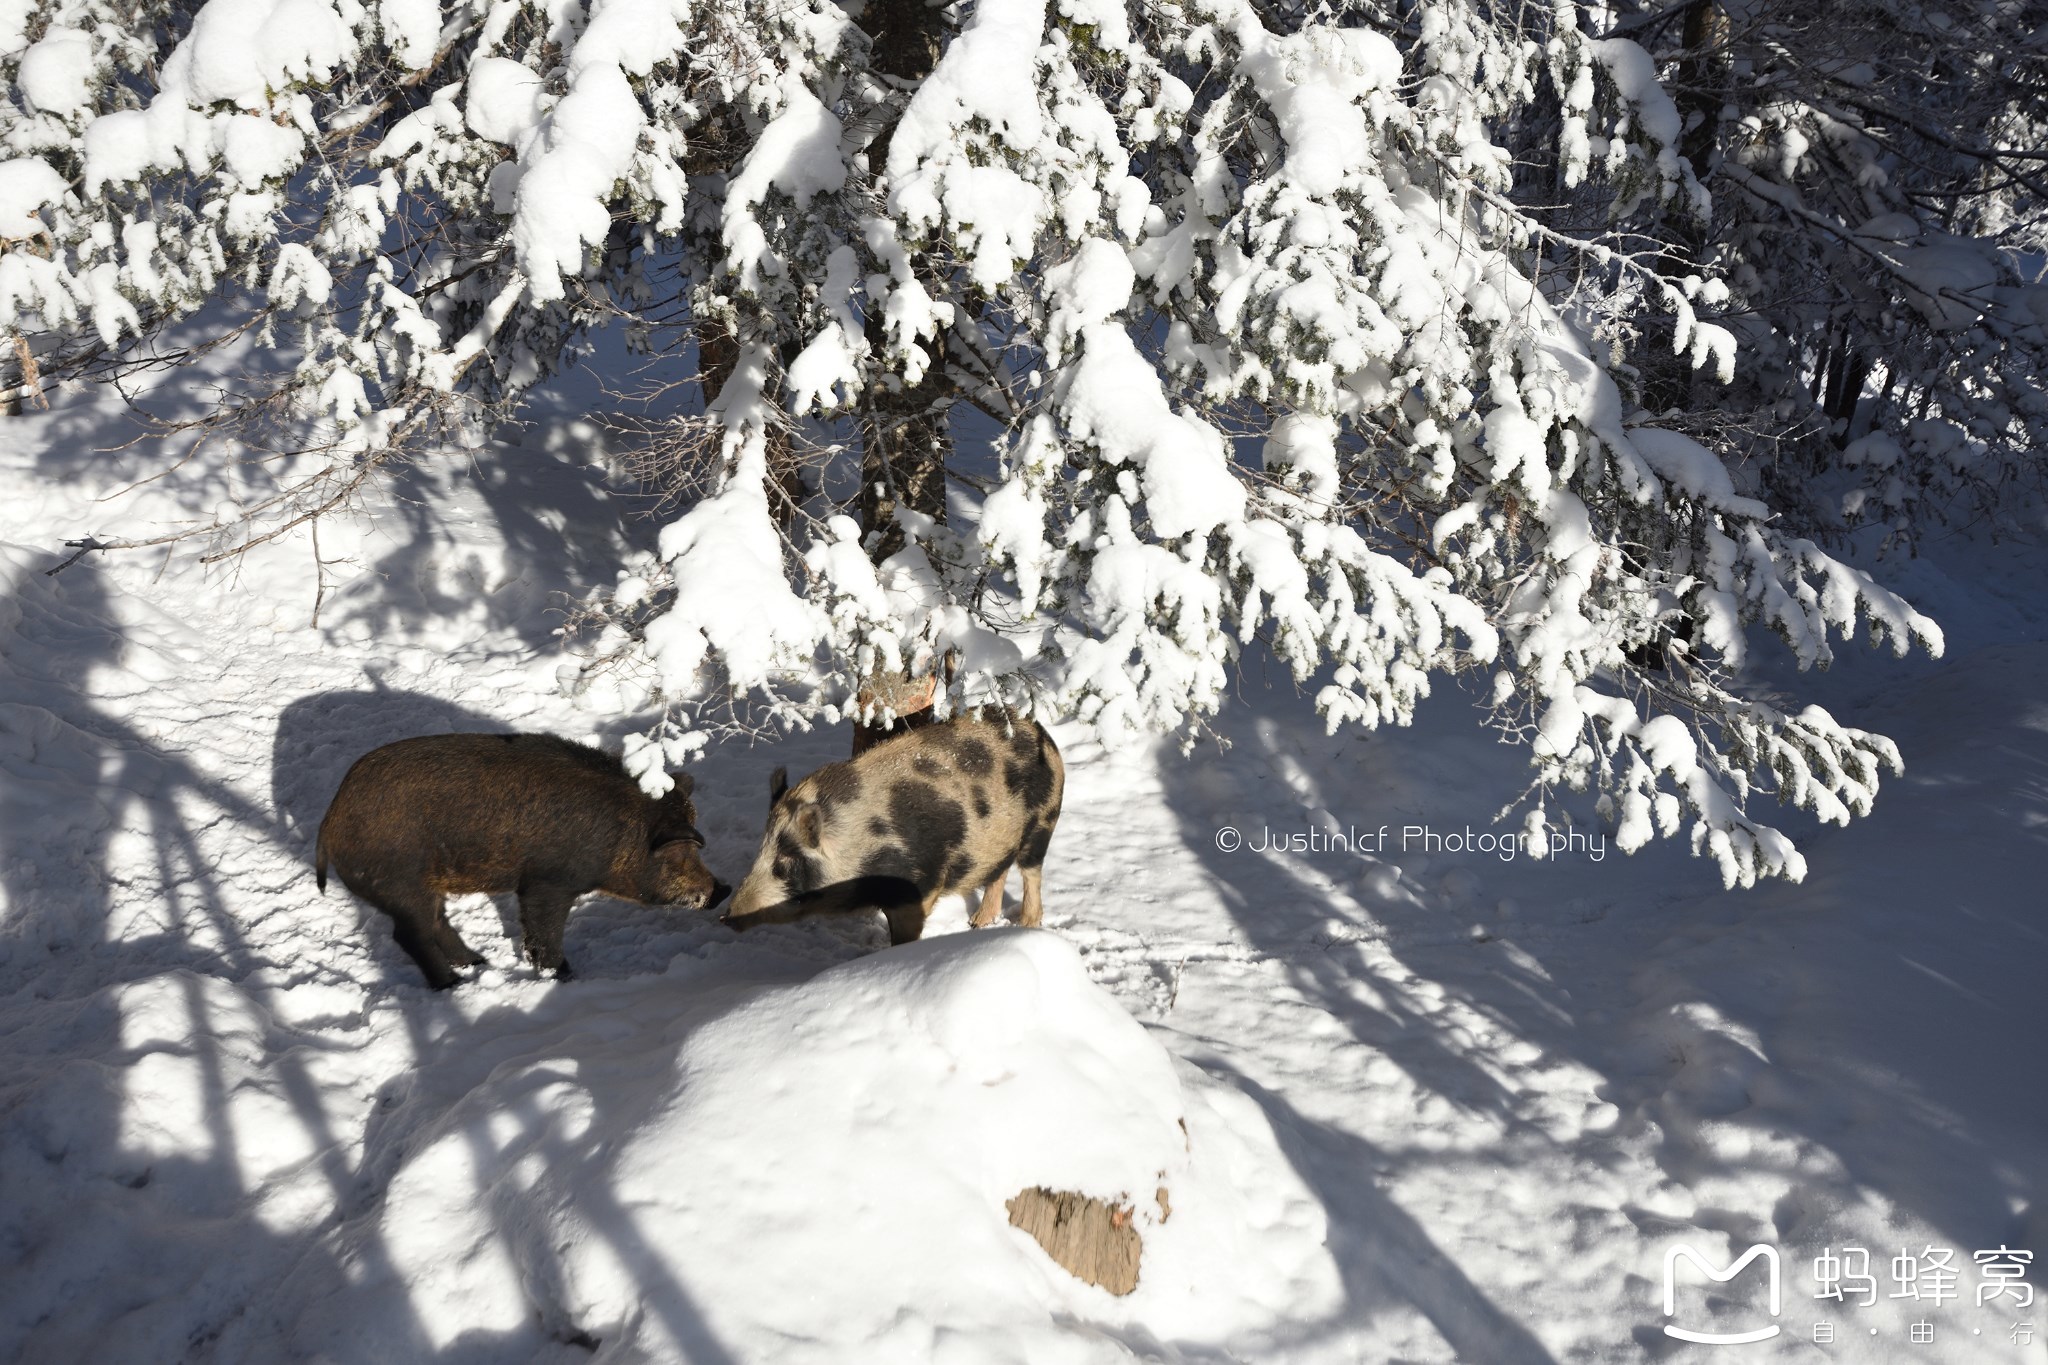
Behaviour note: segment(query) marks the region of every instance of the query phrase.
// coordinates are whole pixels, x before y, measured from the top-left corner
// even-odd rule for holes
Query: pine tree
[[[2015,492],[2039,492],[2048,405],[2036,383],[2048,358],[2048,291],[2039,282],[2048,197],[2048,65],[2039,6],[1935,8],[1886,0],[1742,7],[1719,0],[1691,0],[1682,7],[1642,6],[1620,20],[1663,62],[1684,115],[1690,167],[1712,191],[1713,212],[1680,221],[1657,206],[1630,226],[1683,246],[1684,258],[1729,283],[1728,321],[1748,358],[1733,388],[1696,404],[1689,385],[1669,373],[1646,376],[1646,406],[1697,409],[1696,427],[1734,465],[1751,466],[1779,509],[1821,536],[1873,520],[1905,546],[1940,523],[2009,522]]]
[[[1108,744],[1199,727],[1223,705],[1233,663],[1256,642],[1311,688],[1331,727],[1406,722],[1438,673],[1482,670],[1498,724],[1529,739],[1535,770],[1524,828],[1562,817],[1553,789],[1595,790],[1625,849],[1684,831],[1730,883],[1803,872],[1800,854],[1752,808],[1766,794],[1836,821],[1867,810],[1895,748],[1812,707],[1787,713],[1736,686],[1754,622],[1780,634],[1804,667],[1827,663],[1833,635],[1939,650],[1939,631],[1898,597],[1785,527],[1713,451],[1638,406],[1652,349],[1682,357],[1691,395],[1717,395],[1739,374],[1726,285],[1676,229],[1642,237],[1628,225],[1712,222],[1699,150],[1649,51],[1567,2],[1506,10],[1455,0],[1419,4],[976,0],[962,4],[601,0],[581,5],[217,0],[198,6],[67,0],[16,14],[0,42],[14,93],[0,173],[0,321],[42,377],[90,373],[208,305],[277,340],[289,372],[227,416],[297,423],[301,468],[245,530],[245,544],[341,504],[379,466],[505,412],[614,325],[700,383],[705,402],[655,447],[699,494],[591,611],[599,624],[581,685],[594,702],[669,708],[634,758],[649,776],[702,740],[689,717],[741,696],[794,723],[845,714],[865,686],[959,661],[941,707],[995,699],[1081,722]]]

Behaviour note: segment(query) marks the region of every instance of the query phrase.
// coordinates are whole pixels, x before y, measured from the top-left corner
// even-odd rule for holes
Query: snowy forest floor
[[[460,902],[460,927],[492,964],[450,995],[428,993],[379,916],[310,877],[311,835],[345,768],[365,750],[412,733],[522,728],[604,739],[634,728],[551,695],[558,592],[600,581],[622,547],[650,536],[570,454],[507,448],[407,476],[373,519],[327,522],[319,546],[337,578],[313,627],[312,543],[295,539],[213,572],[144,554],[88,555],[52,577],[62,539],[209,513],[230,491],[182,471],[100,504],[153,467],[148,446],[115,455],[116,410],[81,402],[6,424],[0,484],[0,1359],[28,1361],[770,1359],[1459,1361],[1487,1365],[1639,1360],[2048,1361],[2048,1302],[1978,1301],[1978,1249],[2048,1249],[2048,894],[2048,559],[2037,545],[1943,541],[1879,571],[1948,630],[1947,658],[1897,662],[1850,644],[1829,676],[1768,681],[1898,740],[1908,769],[1846,830],[1792,823],[1811,864],[1805,883],[1731,892],[1679,846],[1550,861],[1400,847],[1403,826],[1480,834],[1521,784],[1525,755],[1481,728],[1471,701],[1444,683],[1412,729],[1328,738],[1304,697],[1252,665],[1214,743],[1107,756],[1068,738],[1069,794],[1045,877],[1048,928],[1182,1069],[1234,1136],[1248,1217],[1312,1232],[1313,1266],[1196,1265],[1188,1284],[1240,1282],[1242,1305],[1118,1303],[1049,1275],[1021,1291],[1003,1264],[953,1266],[950,1293],[897,1302],[900,1283],[856,1253],[825,1284],[795,1282],[737,1232],[710,1254],[653,1236],[623,1178],[513,1175],[566,1157],[553,1077],[590,1077],[583,1124],[626,1146],[645,1125],[638,1083],[739,1000],[877,954],[879,926],[814,922],[735,935],[708,916],[592,898],[570,920],[567,952],[581,979],[557,986],[515,966],[509,902]],[[1684,1345],[1662,1335],[1664,1252],[1683,1242],[1722,1266],[1756,1242],[1783,1254],[1782,1333],[1743,1351]],[[770,768],[802,773],[845,755],[843,729],[715,748],[695,767],[708,862],[736,883],[758,841]],[[543,1224],[571,1203],[640,1297],[642,1327],[594,1344],[551,1316]],[[511,1258],[535,1315],[488,1321],[469,1252],[437,1254],[432,1237],[472,1214]],[[1681,1284],[1680,1313],[1696,1330],[1737,1331],[1771,1319],[1755,1284]],[[837,1170],[776,1169],[762,1159],[759,1200],[784,1213],[828,1205]],[[1893,1257],[1953,1249],[1958,1299],[1894,1298]],[[1868,1249],[1877,1302],[1815,1300],[1817,1256]],[[1380,850],[1221,848],[1335,828],[1378,840]],[[783,1151],[742,1116],[727,1146]],[[458,1131],[470,1145],[427,1180],[418,1171]],[[959,902],[942,905],[932,933],[969,933]],[[873,1199],[949,1199],[910,1183]]]

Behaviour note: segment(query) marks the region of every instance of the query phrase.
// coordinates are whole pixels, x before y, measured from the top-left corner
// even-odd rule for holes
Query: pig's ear
[[[770,808],[771,812],[779,805],[789,789],[786,767],[778,766],[770,776]]]
[[[687,772],[671,773],[673,783],[672,794],[685,799],[692,795],[694,791],[694,777]]]
[[[809,802],[802,806],[797,815],[795,823],[798,836],[806,846],[814,849],[820,847],[821,837],[821,822],[820,809],[816,802]]]

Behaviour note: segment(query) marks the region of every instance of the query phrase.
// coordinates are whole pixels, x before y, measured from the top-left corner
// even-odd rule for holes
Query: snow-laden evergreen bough
[[[2048,434],[2048,287],[2041,284],[2048,216],[2042,149],[2048,128],[2048,57],[2038,5],[1924,6],[1912,0],[1732,0],[1619,5],[1618,27],[1640,35],[1671,71],[1684,124],[1681,154],[1713,194],[1711,211],[1677,216],[1671,204],[1643,203],[1628,225],[1712,263],[1733,290],[1732,319],[1746,360],[1731,387],[1703,396],[1668,366],[1644,385],[1646,407],[1684,406],[1690,431],[1766,464],[1776,510],[1823,531],[1877,522],[1892,545],[1909,545],[1938,525],[1989,522],[2001,531],[2025,522],[2041,488]]]
[[[1936,627],[1865,575],[1783,529],[1715,453],[1631,407],[1621,322],[1650,309],[1685,362],[1724,384],[1740,362],[1731,332],[1708,320],[1726,290],[1651,241],[1561,228],[1516,180],[1517,152],[1535,138],[1618,220],[1647,203],[1710,211],[1651,57],[1571,3],[1503,10],[1451,0],[1418,5],[980,0],[932,10],[907,0],[783,3],[215,0],[202,4],[0,0],[0,69],[11,86],[0,175],[0,323],[14,340],[17,400],[108,363],[226,294],[296,367],[242,410],[292,414],[310,435],[248,539],[336,506],[367,470],[507,409],[614,323],[702,384],[703,412],[678,420],[663,449],[695,463],[700,492],[592,611],[603,626],[576,684],[597,703],[671,708],[632,756],[650,784],[703,737],[678,719],[711,700],[751,695],[792,721],[841,716],[880,681],[957,662],[942,708],[990,698],[1086,724],[1107,744],[1200,727],[1222,704],[1238,652],[1259,640],[1313,692],[1331,727],[1406,722],[1436,673],[1479,671],[1498,722],[1531,742],[1530,834],[1563,817],[1554,789],[1593,790],[1625,849],[1684,831],[1732,883],[1803,872],[1801,855],[1751,807],[1765,793],[1838,822],[1868,809],[1894,747],[1813,707],[1792,714],[1737,689],[1750,624],[1767,624],[1808,667],[1829,662],[1832,634],[1939,651]],[[951,418],[971,406],[1000,425],[995,460],[953,442]]]

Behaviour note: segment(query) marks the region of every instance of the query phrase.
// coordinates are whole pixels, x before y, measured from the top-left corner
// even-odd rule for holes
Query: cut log
[[[1138,1283],[1141,1243],[1130,1205],[1111,1206],[1104,1201],[1072,1192],[1059,1192],[1032,1186],[1006,1203],[1011,1224],[1031,1235],[1060,1266],[1083,1281],[1119,1296],[1132,1292]]]
[[[851,756],[857,757],[868,749],[909,729],[933,722],[938,679],[929,675],[915,679],[897,675],[885,675],[872,680],[856,697],[856,712],[883,722],[886,713],[893,713],[894,725],[871,724],[856,719]]]

